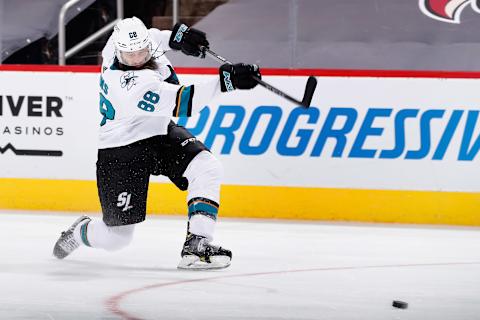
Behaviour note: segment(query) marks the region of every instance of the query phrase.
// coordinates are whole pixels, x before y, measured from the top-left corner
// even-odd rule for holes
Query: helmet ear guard
[[[115,54],[120,63],[130,66],[138,66],[138,63],[133,63],[121,53],[125,53],[128,58],[128,53],[133,53],[147,48],[145,57],[141,59],[145,64],[152,57],[152,42],[148,30],[141,20],[136,17],[131,18],[127,18],[122,20],[115,25],[113,33],[113,40],[115,48]],[[141,60],[137,60],[137,62]]]

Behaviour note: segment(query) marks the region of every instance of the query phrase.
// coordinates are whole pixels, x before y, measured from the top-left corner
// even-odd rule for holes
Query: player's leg
[[[220,187],[223,176],[223,168],[221,164],[210,152],[207,148],[183,127],[172,124],[169,126],[168,143],[169,147],[162,153],[163,159],[167,164],[162,174],[166,175],[182,190],[188,189],[187,203],[189,220],[187,230],[187,237],[181,254],[182,258],[179,268],[191,268],[195,267],[204,268],[224,268],[230,264],[231,256],[230,251],[211,244],[214,234],[220,200]],[[197,262],[203,262],[198,267]]]
[[[133,237],[134,225],[116,226],[108,226],[100,219],[93,219],[93,220],[86,216],[82,216],[75,221],[69,229],[63,232],[55,244],[53,252],[54,256],[62,260],[76,249],[82,245],[97,248],[101,248],[110,251],[118,250],[127,246],[131,241]]]
[[[77,241],[85,245],[90,247],[104,249],[108,251],[115,251],[123,248],[129,245],[133,237],[135,226],[135,224],[124,225],[120,226],[107,226],[104,221],[100,219],[94,219],[84,224],[80,228],[76,229],[74,235]]]
[[[223,168],[219,160],[214,157],[209,151],[202,151],[190,162],[184,174],[188,181],[188,194],[187,198],[189,217],[187,235],[181,255],[182,259],[178,267],[186,269],[203,268],[224,268],[230,265],[232,254],[230,250],[211,244],[213,239],[220,201],[220,187],[223,177]]]
[[[188,194],[187,199],[189,223],[189,230],[191,233],[205,237],[211,242],[213,239],[220,201],[220,187],[223,177],[223,168],[219,160],[214,157],[209,151],[202,151],[194,157],[186,169],[183,175],[188,181]]]
[[[68,230],[63,232],[54,247],[54,255],[61,260],[82,245],[104,249],[110,251],[121,249],[129,244],[132,240],[135,224],[145,220],[147,192],[152,157],[149,138],[124,147],[99,150],[97,165],[97,184],[100,201],[102,207],[103,219],[91,219],[85,216],[78,219]]]

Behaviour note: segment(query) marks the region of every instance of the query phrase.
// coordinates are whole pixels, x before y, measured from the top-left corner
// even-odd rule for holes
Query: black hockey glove
[[[261,79],[261,75],[260,70],[258,66],[254,64],[248,64],[241,63],[237,64],[225,64],[221,66],[219,72],[220,76],[221,90],[223,92],[232,91],[235,89],[252,89],[259,83],[252,77],[255,76]]]
[[[206,38],[206,34],[198,29],[191,28],[186,25],[181,23],[177,23],[172,30],[171,36],[169,40],[169,45],[172,49],[177,50],[181,50],[184,54],[198,57],[205,58],[205,49],[200,49],[200,45],[204,47],[209,48],[209,43]]]

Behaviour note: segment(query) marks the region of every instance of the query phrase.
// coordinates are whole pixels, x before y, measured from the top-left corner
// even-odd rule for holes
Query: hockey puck
[[[393,307],[401,309],[407,309],[408,307],[408,303],[401,301],[394,300],[392,304]]]

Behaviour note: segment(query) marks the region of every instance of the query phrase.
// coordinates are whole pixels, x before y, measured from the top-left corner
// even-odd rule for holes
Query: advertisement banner
[[[480,177],[477,170],[480,144],[478,123],[480,95],[476,89],[479,84],[478,79],[446,79],[343,77],[319,77],[318,89],[309,109],[296,106],[259,86],[251,91],[239,91],[219,96],[191,119],[181,118],[177,121],[188,128],[220,158],[225,167],[226,184],[307,187],[450,191],[480,191]],[[94,180],[98,130],[101,119],[98,104],[98,74],[91,73],[19,72],[1,72],[0,79],[2,86],[0,105],[0,137],[1,177]],[[266,76],[265,80],[295,96],[301,96],[305,82],[305,76]],[[189,83],[201,82],[214,75],[182,75],[182,81]]]

